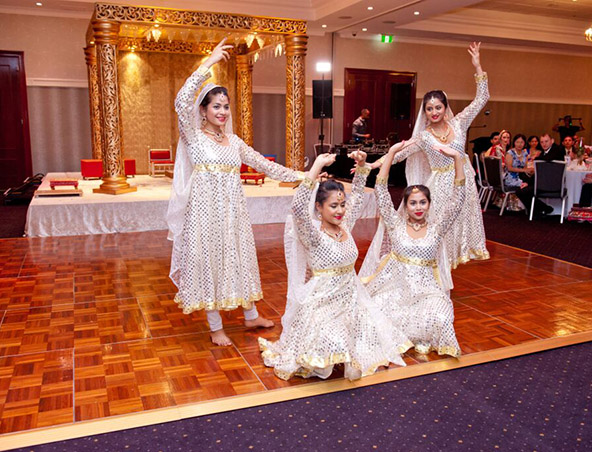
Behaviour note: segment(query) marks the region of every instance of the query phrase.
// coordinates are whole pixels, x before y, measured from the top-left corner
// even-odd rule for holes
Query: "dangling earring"
[[[202,116],[202,126],[204,126],[206,122],[207,121],[206,116]]]
[[[322,216],[320,212],[318,211],[316,211],[317,218],[320,220],[322,220]]]

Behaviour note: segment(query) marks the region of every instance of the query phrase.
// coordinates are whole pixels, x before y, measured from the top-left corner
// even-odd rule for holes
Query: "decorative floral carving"
[[[291,168],[297,170],[304,170],[305,143],[305,113],[304,109],[305,101],[305,61],[307,36],[296,35],[298,36],[286,36],[286,165]]]
[[[252,99],[252,71],[253,67],[248,56],[244,55],[237,55],[237,77],[236,81],[237,85],[237,133],[248,145],[253,146],[253,122]]]
[[[151,7],[114,5],[108,4],[95,4],[94,19],[139,22],[154,22],[166,25],[183,25],[206,28],[214,28],[230,30],[268,32],[282,34],[306,34],[306,21],[300,20],[252,16],[223,13],[176,10]]]
[[[187,42],[175,40],[169,42],[168,40],[152,41],[147,41],[146,39],[129,37],[120,37],[118,48],[124,51],[142,51],[155,52],[178,53],[205,55],[210,54],[217,43],[205,42],[198,43],[194,42]]]

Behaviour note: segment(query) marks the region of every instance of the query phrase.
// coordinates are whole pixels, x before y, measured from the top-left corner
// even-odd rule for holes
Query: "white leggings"
[[[222,319],[218,310],[207,310],[206,313],[207,319],[211,332],[220,331],[223,327]],[[251,309],[243,309],[245,320],[255,320],[258,316],[258,312],[254,303]]]

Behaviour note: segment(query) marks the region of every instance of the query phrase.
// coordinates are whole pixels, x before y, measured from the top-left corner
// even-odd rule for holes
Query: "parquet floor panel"
[[[11,432],[26,432],[43,427],[87,425],[80,422],[100,420],[213,403],[227,404],[246,396],[272,401],[286,391],[298,390],[301,396],[311,393],[308,388],[340,383],[344,373],[338,365],[329,381],[296,379],[282,381],[263,365],[256,338],[276,339],[280,336],[287,286],[283,247],[283,225],[262,225],[253,227],[265,299],[257,303],[260,314],[276,322],[271,329],[245,329],[242,309],[222,313],[225,328],[234,345],[220,348],[211,343],[203,310],[185,316],[174,301],[176,288],[168,278],[171,248],[164,231],[112,235],[0,240],[0,434],[12,439]],[[534,351],[546,341],[592,331],[592,270],[495,243],[488,244],[492,259],[461,265],[454,272],[455,330],[465,359],[523,345]],[[411,350],[404,355],[407,369],[432,365],[448,368],[458,361],[432,353],[423,356]],[[372,239],[377,223],[374,219],[359,221],[353,233],[360,250],[359,267]]]

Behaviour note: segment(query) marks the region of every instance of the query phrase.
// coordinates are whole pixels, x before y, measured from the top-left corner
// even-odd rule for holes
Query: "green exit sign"
[[[381,35],[381,42],[386,43],[392,43],[393,41],[393,36],[389,35],[383,35],[385,34]]]

